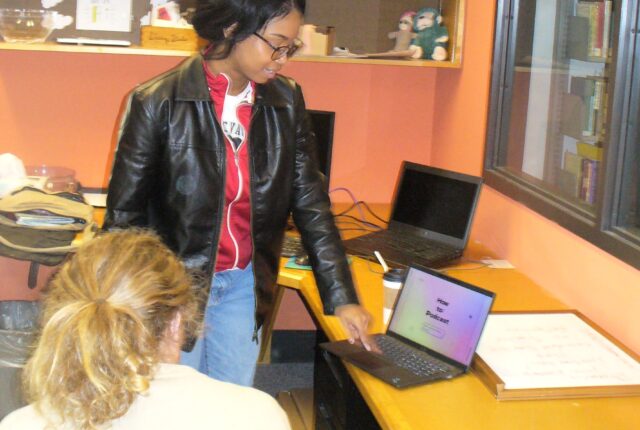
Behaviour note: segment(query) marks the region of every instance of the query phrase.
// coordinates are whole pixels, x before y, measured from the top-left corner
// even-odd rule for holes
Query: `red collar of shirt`
[[[231,83],[231,78],[224,73],[214,74],[203,61],[203,67],[205,71],[206,79],[213,102],[218,119],[221,118],[224,101]],[[255,94],[255,82],[250,81],[250,86],[251,84],[253,94]]]

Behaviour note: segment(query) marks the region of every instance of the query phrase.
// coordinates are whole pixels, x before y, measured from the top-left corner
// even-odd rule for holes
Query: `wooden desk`
[[[477,377],[471,373],[451,380],[404,390],[397,390],[353,366],[346,364],[348,371],[381,427],[392,430],[411,429],[489,429],[493,430],[532,429],[557,430],[580,429],[640,429],[640,397],[585,399],[519,401],[497,401]],[[557,310],[568,309],[565,305],[544,291],[525,276],[513,269],[478,268],[474,270],[448,270],[448,274],[497,293],[493,310]],[[299,290],[322,329],[330,340],[344,339],[345,335],[337,318],[323,315],[321,303],[312,275],[308,272],[281,268],[279,280],[281,285]],[[371,331],[382,331],[382,295],[381,270],[379,265],[355,257],[352,269],[362,303],[376,318]],[[466,256],[472,259],[487,255],[487,250],[471,242]],[[455,267],[459,269],[478,267],[474,262]]]

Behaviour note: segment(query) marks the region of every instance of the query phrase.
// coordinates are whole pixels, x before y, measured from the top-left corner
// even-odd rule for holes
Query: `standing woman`
[[[331,213],[324,177],[318,169],[314,140],[300,87],[291,79],[277,74],[300,45],[297,36],[305,8],[305,0],[201,0],[192,21],[199,36],[211,42],[202,54],[196,55],[169,71],[134,89],[122,125],[109,188],[105,227],[143,226],[154,228],[190,269],[202,273],[208,297],[204,320],[204,337],[189,354],[183,354],[182,361],[215,378],[251,386],[259,350],[260,327],[272,314],[281,247],[288,216],[291,212],[310,258],[325,313],[338,315],[351,340],[360,339],[367,346],[371,343],[366,333],[370,315],[359,306],[345,253]]]

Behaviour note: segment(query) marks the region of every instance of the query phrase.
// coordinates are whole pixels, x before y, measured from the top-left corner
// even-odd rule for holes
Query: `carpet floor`
[[[275,396],[281,391],[285,391],[297,388],[313,388],[313,362],[305,362],[299,363],[293,362],[291,363],[282,363],[258,364],[254,381],[254,387]]]

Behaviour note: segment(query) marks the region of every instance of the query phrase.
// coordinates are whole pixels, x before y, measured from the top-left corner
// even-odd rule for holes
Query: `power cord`
[[[363,210],[363,206],[367,211],[368,213],[383,224],[388,224],[389,221],[384,219],[374,212],[368,204],[364,201],[358,200],[352,192],[348,188],[342,187],[338,187],[328,191],[331,193],[342,191],[348,194],[352,202],[352,204],[346,209],[334,215],[337,224],[342,222],[339,218],[350,218],[356,223],[363,225],[364,227],[348,229],[340,228],[340,231],[374,231],[381,230],[384,228],[367,220],[366,214]],[[357,208],[359,214],[359,218],[348,213]]]

